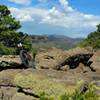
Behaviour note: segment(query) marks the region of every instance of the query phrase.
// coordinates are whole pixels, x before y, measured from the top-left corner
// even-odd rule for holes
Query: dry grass
[[[48,79],[47,79],[38,75],[34,75],[30,74],[26,76],[24,76],[21,74],[17,74],[15,77],[14,82],[19,86],[26,87],[27,88],[31,88],[33,92],[34,93],[40,95],[43,93],[45,93],[45,95],[55,97],[53,98],[57,98],[61,95],[66,94],[64,93],[70,94],[74,93],[76,88],[76,87],[73,86],[71,87],[72,86],[68,87],[63,83],[61,83]]]

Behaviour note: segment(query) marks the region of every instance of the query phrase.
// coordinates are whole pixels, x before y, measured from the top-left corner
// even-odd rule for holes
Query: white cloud
[[[15,17],[21,21],[33,21],[35,20],[42,25],[43,24],[49,24],[55,26],[59,26],[63,28],[63,27],[67,29],[65,30],[70,30],[74,32],[72,33],[81,33],[88,30],[92,30],[95,29],[96,25],[100,23],[100,16],[96,16],[91,14],[85,14],[80,12],[75,9],[74,9],[70,6],[69,5],[68,1],[64,0],[59,0],[60,4],[60,5],[63,10],[60,10],[55,7],[53,7],[50,9],[37,8],[33,7],[22,8],[20,9],[12,7],[10,9],[12,13]]]
[[[75,10],[70,6],[69,5],[69,4],[67,0],[59,0],[59,2],[64,9],[65,11],[69,12],[73,12]]]
[[[19,20],[23,22],[25,22],[28,21],[26,22],[33,21],[34,21],[34,18],[32,18],[31,14],[25,11],[21,10],[20,9],[11,7],[12,8],[9,8],[11,11],[13,15],[14,16]]]
[[[27,21],[34,21],[34,19],[29,15],[20,15],[19,14],[18,19],[21,19],[19,20],[24,22]]]
[[[24,5],[29,5],[30,4],[32,0],[10,0],[8,1],[12,2]]]
[[[32,8],[34,7],[23,8],[19,9],[19,8],[10,7],[9,9],[11,10],[12,15],[18,19],[18,20],[23,21],[28,21],[26,22],[31,21],[33,21],[35,19],[40,19],[41,21],[42,17],[43,19],[45,15],[46,17],[48,13],[48,11],[44,9]]]
[[[62,12],[56,9],[58,8],[54,7],[51,9],[49,11],[48,15],[44,17],[46,18],[42,19],[42,23],[46,23],[56,25],[67,28],[68,29],[72,29],[73,31],[77,31],[82,32],[84,30],[91,29],[95,29],[95,26],[100,23],[100,16],[96,16],[91,14],[85,14],[78,11],[69,6],[69,5],[68,1],[64,0],[59,0],[60,3],[62,8],[63,8],[64,12]]]

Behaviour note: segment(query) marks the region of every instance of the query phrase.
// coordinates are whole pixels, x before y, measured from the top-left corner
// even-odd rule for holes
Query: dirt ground
[[[69,69],[65,71],[59,70],[59,71],[51,69],[39,69],[41,68],[34,69],[30,68],[24,69],[25,68],[21,69],[19,68],[15,69],[11,68],[13,69],[6,69],[1,71],[0,74],[0,85],[10,85],[14,84],[13,80],[16,74],[20,73],[26,76],[29,74],[32,74],[33,76],[38,75],[44,77],[45,79],[54,80],[52,81],[63,83],[67,85],[65,86],[74,86],[78,83],[76,82],[82,81],[90,83],[91,82],[95,81],[95,82],[99,81],[99,88],[100,86],[100,51],[96,51],[91,59],[93,62],[92,66],[96,69],[96,72],[93,72],[87,67],[82,64],[81,64],[75,69]],[[19,56],[15,56],[9,55],[11,56],[4,56],[0,57],[0,61],[15,62],[21,64],[21,62]],[[16,98],[18,99],[0,99],[1,100],[22,100],[22,99],[26,100],[30,99],[28,100],[33,100],[33,98],[29,97],[25,97],[25,95],[22,97],[19,96],[20,99]],[[3,88],[5,88],[1,86],[0,91],[1,93],[2,88]],[[13,88],[14,89],[10,91],[16,91],[16,87],[15,89]],[[99,94],[100,96],[100,92],[99,90]],[[4,91],[6,89],[2,90]],[[27,99],[25,99],[25,98],[29,98]]]
[[[31,71],[33,74],[37,74],[42,75],[48,78],[49,77],[55,80],[60,81],[66,82],[66,85],[68,81],[68,84],[75,84],[76,79],[77,80],[81,80],[82,79],[86,81],[95,80],[100,80],[100,50],[96,52],[95,52],[94,56],[90,59],[93,61],[92,67],[96,69],[96,72],[93,72],[87,67],[82,64],[78,65],[80,66],[75,69],[69,69],[66,71],[60,71],[49,69],[42,69],[38,68],[34,70],[35,69],[25,69],[27,70],[23,69],[23,70],[19,68],[20,69],[7,69],[6,71],[10,71],[9,72],[11,71],[12,73],[16,71],[26,72],[26,74],[28,70],[29,74]],[[14,56],[10,55],[8,56],[4,56],[0,57],[0,61],[14,62],[17,63],[21,64],[21,62],[19,56]],[[0,73],[5,72],[5,69],[4,71],[1,71]],[[84,69],[85,67],[85,72],[83,71]]]

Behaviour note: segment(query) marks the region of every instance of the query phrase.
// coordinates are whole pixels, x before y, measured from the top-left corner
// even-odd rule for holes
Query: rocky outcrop
[[[47,69],[51,68],[52,70],[54,67],[55,66],[59,63],[66,57],[66,53],[62,50],[54,48],[50,49],[46,52],[42,52],[38,54],[37,53],[36,60],[36,64],[37,68],[42,68]]]
[[[20,68],[19,66],[15,67],[13,64],[13,67],[11,69],[6,66],[0,71],[0,100],[38,100],[40,95],[40,91],[44,90],[48,93],[54,93],[57,95],[61,92],[61,94],[64,90],[65,89],[68,93],[68,88],[66,87],[72,87],[70,90],[74,88],[75,91],[77,83],[77,82],[82,80],[83,81],[87,81],[85,82],[91,83],[91,82],[95,85],[96,89],[96,93],[100,98],[100,64],[99,57],[100,51],[94,52],[94,53],[83,48],[75,48],[71,50],[65,51],[60,49],[54,48],[53,48],[43,52],[37,54],[36,59],[36,65],[37,69],[24,69],[24,67]],[[83,84],[81,88],[80,86],[80,93],[84,93],[89,89],[88,84]],[[7,57],[8,56],[3,56],[2,59],[6,59],[6,60],[10,57],[10,61],[14,61],[15,58],[16,60],[16,57],[11,56]],[[96,68],[96,72],[91,72],[91,67],[92,64],[93,68]],[[69,65],[71,64],[75,67],[74,70],[70,70],[72,66]],[[9,64],[10,63],[4,62],[3,63],[5,64]],[[78,66],[76,68],[75,66],[78,62]],[[57,68],[58,69],[63,70],[61,71],[57,71]],[[90,60],[91,60],[94,62],[91,64]],[[43,69],[41,71],[41,68],[45,68]],[[5,71],[4,68],[7,68]],[[56,69],[56,70],[52,70],[52,69]],[[58,94],[56,94],[56,90],[57,92]],[[51,69],[49,70],[46,69]]]
[[[67,67],[69,67],[69,69],[74,69],[74,68],[78,67],[81,62],[83,65],[84,66],[88,66],[92,71],[96,71],[90,66],[92,63],[92,61],[89,61],[92,56],[93,56],[93,52],[91,52],[84,48],[78,48],[80,47],[72,49],[66,51],[55,48],[51,49],[46,52],[38,54],[36,58],[36,64],[37,68],[51,69],[62,70],[60,69],[64,70],[68,70],[68,68],[64,68]]]
[[[12,85],[0,85],[0,100],[33,100],[35,98],[39,98],[39,96],[32,93],[28,91],[28,89],[16,86]]]
[[[4,55],[0,57],[0,62],[4,61],[9,63],[13,62],[14,63],[19,63],[20,65],[21,61],[19,57],[20,56],[13,55]]]
[[[45,42],[49,39],[48,38],[47,36],[39,35],[31,35],[32,40],[33,44],[35,42]]]

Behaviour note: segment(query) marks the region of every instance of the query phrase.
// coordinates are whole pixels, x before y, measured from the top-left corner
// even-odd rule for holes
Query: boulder
[[[36,59],[36,64],[37,68],[52,69],[60,70],[61,68],[62,66],[63,68],[61,69],[65,68],[63,66],[69,65],[68,66],[72,69],[73,69],[79,66],[80,63],[84,64],[85,66],[89,66],[93,63],[88,60],[93,56],[93,53],[84,48],[78,48],[80,47],[72,49],[66,51],[65,49],[65,51],[60,49],[55,48],[51,49],[46,52],[41,53],[37,54]]]
[[[62,61],[66,56],[66,55],[65,51],[55,48],[51,49],[46,52],[42,52],[38,54],[37,54],[36,58],[35,62],[36,60],[36,67],[38,68],[51,69],[52,69],[61,62],[62,62]]]

